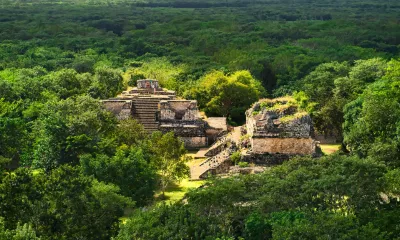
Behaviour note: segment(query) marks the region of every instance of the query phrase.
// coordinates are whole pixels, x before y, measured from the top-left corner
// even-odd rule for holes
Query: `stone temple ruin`
[[[250,109],[246,111],[246,130],[250,143],[251,154],[257,164],[261,161],[272,163],[278,163],[291,157],[297,155],[308,155],[317,156],[319,151],[318,142],[313,139],[313,126],[311,118],[305,111],[301,111],[293,98],[288,97],[273,99],[263,99],[253,105]]]
[[[219,118],[201,119],[196,100],[187,100],[177,99],[175,92],[161,88],[157,80],[145,79],[137,81],[137,87],[123,93],[117,97],[102,101],[104,107],[116,115],[119,120],[131,118],[135,119],[142,124],[147,131],[152,132],[158,130],[164,132],[173,131],[178,137],[184,141],[186,147],[191,148],[198,148],[207,146],[214,141],[217,137],[227,130],[226,122],[226,118]]]
[[[101,101],[105,108],[112,112],[121,120],[131,118],[137,119],[148,132],[158,131],[165,132],[173,131],[177,137],[184,141],[186,148],[201,148],[196,156],[206,159],[198,164],[191,167],[191,179],[194,180],[207,178],[209,174],[219,174],[253,172],[260,172],[267,166],[279,164],[293,156],[304,155],[318,156],[320,151],[318,144],[313,138],[313,127],[311,118],[306,112],[301,110],[294,99],[290,97],[271,99],[263,99],[253,104],[251,108],[246,111],[246,124],[241,127],[235,127],[232,132],[227,133],[226,118],[201,118],[196,100],[177,99],[175,92],[161,88],[156,80],[145,79],[137,81],[137,87],[124,92],[117,97]],[[250,163],[254,167],[239,168],[232,163],[231,157],[234,152],[240,152],[240,161]]]
[[[313,127],[311,117],[305,112],[300,110],[294,99],[289,97],[284,98],[270,99],[263,99],[253,105],[250,109],[246,111],[246,125],[235,128],[233,132],[221,138],[212,145],[204,155],[209,157],[197,166],[191,167],[191,176],[193,180],[206,178],[210,174],[236,173],[239,172],[255,172],[260,171],[261,166],[269,166],[279,164],[289,159],[294,156],[310,155],[316,158],[319,154],[319,149],[318,142],[313,139]],[[251,163],[258,166],[250,168],[242,169],[236,167],[232,167],[231,154],[237,151],[241,151],[241,161]]]

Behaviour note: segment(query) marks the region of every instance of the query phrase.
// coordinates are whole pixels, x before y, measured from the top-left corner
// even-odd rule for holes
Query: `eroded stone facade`
[[[118,120],[123,120],[129,118],[131,115],[132,117],[132,100],[122,100],[116,99],[114,100],[104,100],[103,103],[104,107],[110,111],[116,116]]]
[[[168,101],[163,100],[165,101],[160,101],[159,105],[160,113],[160,121],[196,121],[200,119],[199,112],[197,105],[197,101],[193,100],[166,100]]]
[[[256,154],[265,154],[263,153],[274,154],[301,155],[314,155],[317,151],[318,144],[313,138],[313,127],[311,118],[307,113],[299,110],[293,98],[279,98],[277,99],[263,99],[253,105],[246,113],[246,123],[247,133],[249,134],[252,152]]]
[[[170,100],[166,101],[160,101],[159,106],[159,120],[160,124],[159,129],[163,132],[173,131],[176,135],[182,139],[187,147],[197,148],[207,146],[207,138],[205,134],[206,128],[206,123],[200,118],[199,111],[197,105],[197,101],[193,100]]]

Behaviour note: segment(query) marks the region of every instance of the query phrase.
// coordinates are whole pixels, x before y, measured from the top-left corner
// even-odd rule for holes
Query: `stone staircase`
[[[196,166],[192,166],[190,169],[191,176],[191,180],[198,180],[203,179],[207,177],[208,173],[214,174],[218,174],[224,172],[224,163],[230,160],[230,156],[237,148],[235,141],[232,141],[232,137],[231,134],[226,134],[217,139],[217,140],[207,151],[205,155],[211,156]]]
[[[190,169],[191,176],[191,180],[198,180],[206,178],[209,172],[216,171],[217,168],[227,161],[230,160],[231,150],[228,148],[214,156],[207,159],[203,162],[201,163],[197,166],[192,166]]]
[[[204,155],[208,157],[211,157],[216,155],[226,148],[227,143],[230,141],[230,137],[228,135],[224,135],[220,137],[208,148]]]
[[[158,106],[159,102],[163,99],[152,97],[141,97],[133,100],[133,118],[138,120],[141,124],[143,124],[145,130],[152,132],[158,130],[159,122],[156,121],[156,115],[158,110]]]

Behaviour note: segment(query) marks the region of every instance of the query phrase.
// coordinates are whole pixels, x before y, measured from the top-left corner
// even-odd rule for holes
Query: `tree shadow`
[[[166,188],[165,193],[165,195],[163,195],[161,191],[157,193],[155,197],[155,201],[160,201],[171,200],[171,195],[167,194],[169,193],[176,192],[182,192],[184,190],[182,186],[179,185],[179,183],[172,183]]]

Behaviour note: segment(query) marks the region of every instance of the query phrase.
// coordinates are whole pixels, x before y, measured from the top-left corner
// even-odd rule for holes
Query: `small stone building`
[[[198,148],[207,146],[212,143],[215,138],[224,130],[214,128],[205,120],[201,119],[197,105],[197,101],[193,100],[186,100],[176,99],[176,95],[174,91],[161,88],[157,80],[147,79],[137,80],[137,87],[125,92],[115,98],[108,99],[102,101],[104,107],[116,115],[119,120],[133,118],[139,121],[147,131],[152,132],[158,130],[165,132],[172,131],[184,141],[186,147],[191,148]],[[219,122],[226,122],[225,118]]]
[[[174,131],[176,135],[180,137],[182,141],[184,141],[186,146],[197,148],[203,147],[208,145],[208,140],[205,134],[206,122],[201,119],[199,113],[197,105],[197,101],[193,100],[164,100],[159,102],[159,123],[160,121],[159,129],[163,132]]]
[[[316,155],[318,144],[313,138],[313,127],[311,118],[305,111],[301,111],[293,98],[289,97],[284,98],[270,99],[263,99],[253,105],[246,113],[246,123],[247,133],[250,139],[251,149],[254,154],[267,154],[279,156],[306,155]]]

